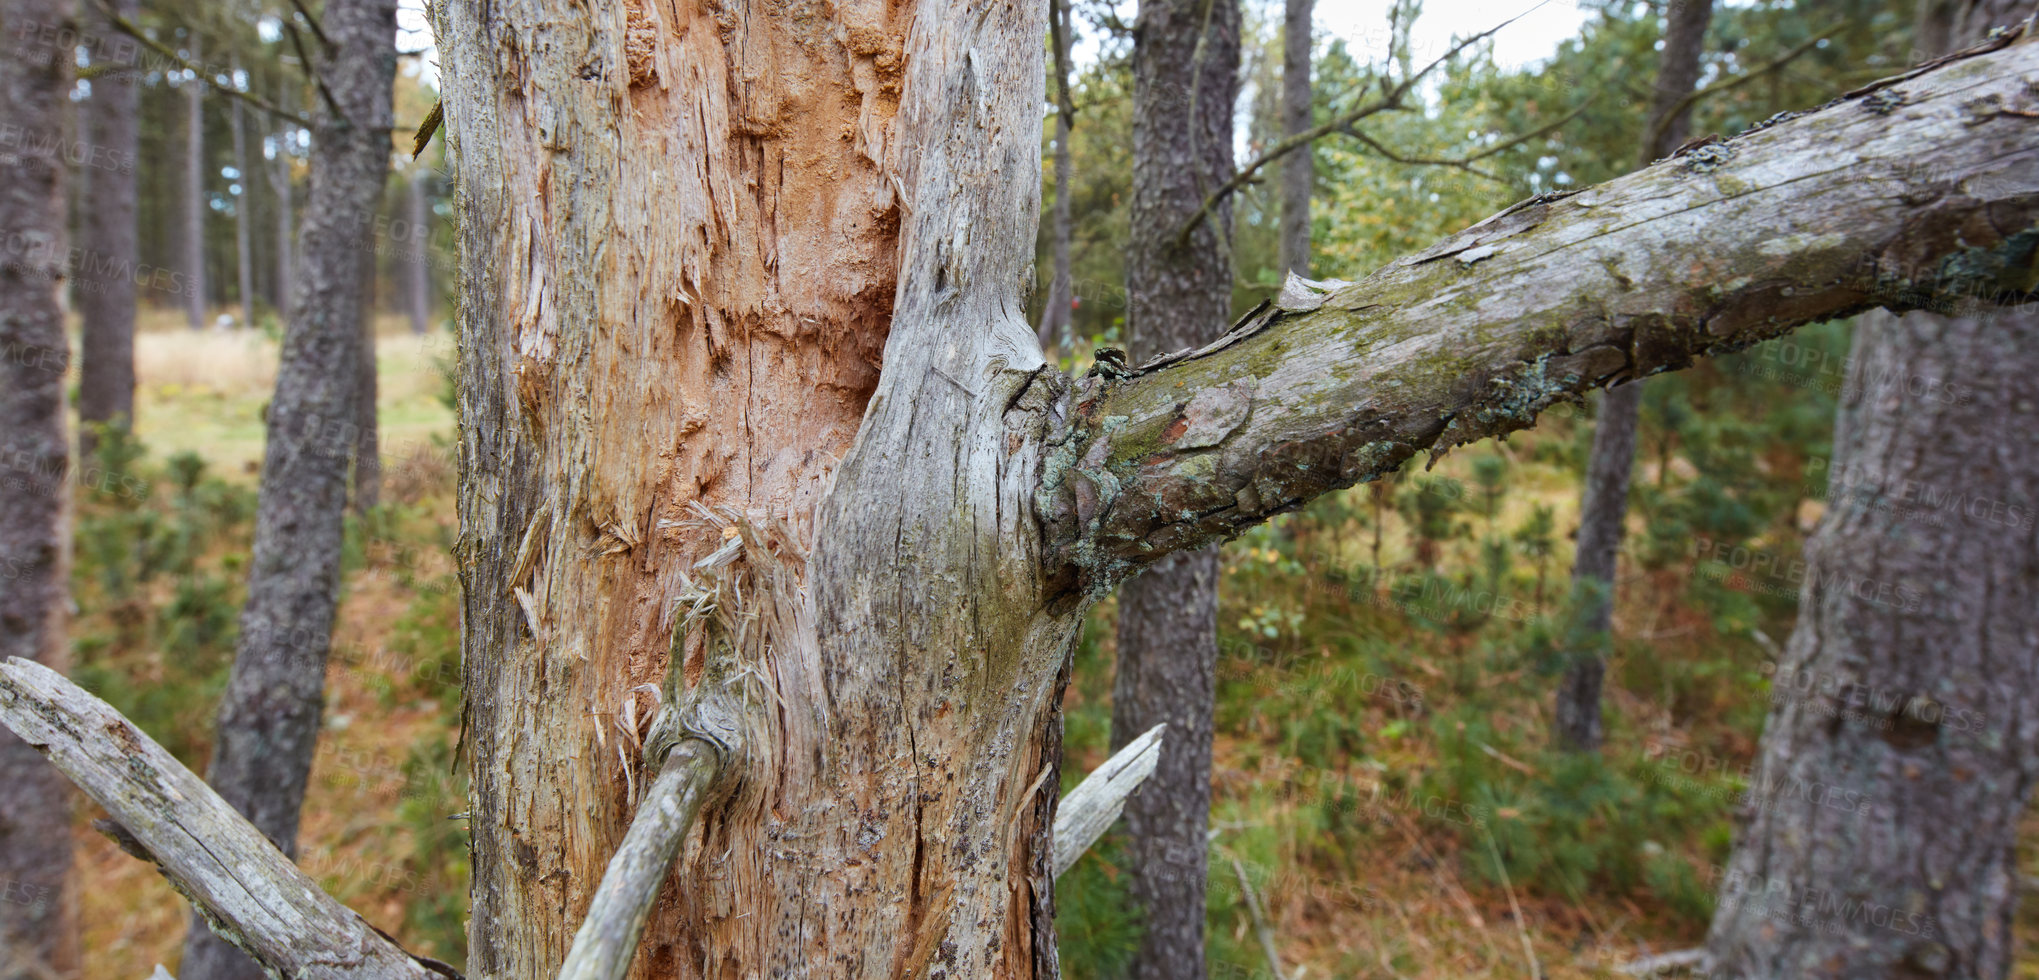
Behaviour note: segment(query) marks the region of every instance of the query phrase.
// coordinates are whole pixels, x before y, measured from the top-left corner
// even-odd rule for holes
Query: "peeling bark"
[[[66,665],[68,499],[71,490],[63,383],[70,355],[59,297],[65,275],[68,245],[64,215],[66,169],[61,155],[12,150],[0,153],[0,226],[7,244],[0,256],[0,657],[18,657],[60,669]],[[79,963],[69,833],[70,796],[61,778],[30,745],[0,730],[0,882],[6,883],[10,900],[0,902],[0,980],[38,980],[53,971],[73,971]],[[64,134],[72,71],[68,48],[37,45],[37,37],[70,36],[75,9],[70,0],[0,0],[0,24],[9,25],[0,41],[0,105],[8,106],[9,123],[40,140]]]

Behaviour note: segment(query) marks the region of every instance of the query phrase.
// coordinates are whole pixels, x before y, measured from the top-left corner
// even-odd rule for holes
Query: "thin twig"
[[[1251,920],[1271,970],[1276,980],[1287,980],[1287,975],[1282,967],[1271,928],[1267,925],[1260,901],[1249,880],[1239,859],[1228,854],[1228,859],[1242,890]]]
[[[311,14],[300,0],[289,0],[298,14],[302,16],[321,44],[329,53],[334,47],[333,43],[324,31],[319,21]]]
[[[351,126],[353,121],[341,107],[327,85],[323,75],[308,55],[302,43],[301,36],[294,24],[285,21],[284,27],[307,73],[313,80],[329,110],[335,118]]]
[[[1486,171],[1475,168],[1472,164],[1549,134],[1567,125],[1590,108],[1593,100],[1589,100],[1559,119],[1535,130],[1523,133],[1474,154],[1459,158],[1432,158],[1404,156],[1396,153],[1354,126],[1348,127],[1342,132],[1358,140],[1386,159],[1401,164],[1455,167],[1496,182],[1507,183],[1505,179]]]
[[[1549,2],[1543,0],[1535,6],[1487,30],[1464,39],[1420,70],[1407,77],[1382,97],[1333,120],[1283,139],[1242,168],[1224,184],[1208,195],[1199,210],[1186,221],[1178,234],[1178,241],[1184,242],[1224,198],[1249,182],[1260,169],[1321,137],[1340,131],[1369,116],[1403,107],[1403,100],[1415,84],[1436,68],[1474,44],[1494,34]]]
[[[1754,79],[1781,69],[1843,26],[1845,22],[1837,22],[1817,32],[1779,57],[1748,72],[1718,81],[1689,93],[1672,107],[1651,129],[1644,146],[1655,146],[1665,130],[1700,100],[1732,89]]]
[[[1521,910],[1491,830],[1483,826],[1482,829],[1502,881],[1525,957],[1529,965],[1531,980],[1540,980],[1543,974],[1529,937]]]
[[[221,86],[205,78],[206,72],[202,67],[189,61],[172,49],[153,39],[111,7],[110,0],[102,0],[103,14],[111,26],[133,38],[152,51],[193,74],[194,78],[203,79],[215,90],[240,100],[258,110],[308,128],[313,125],[309,118],[281,107],[259,96],[233,88]]]

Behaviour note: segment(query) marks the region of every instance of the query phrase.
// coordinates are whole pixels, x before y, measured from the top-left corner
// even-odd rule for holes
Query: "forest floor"
[[[1208,924],[1213,977],[1274,977],[1240,884],[1250,884],[1287,978],[1614,977],[1617,964],[1701,942],[1739,791],[1768,707],[1767,648],[1789,635],[1793,597],[1742,578],[1711,579],[1695,562],[1624,562],[1608,688],[1609,742],[1597,759],[1568,758],[1545,747],[1553,676],[1548,625],[1567,583],[1579,480],[1565,453],[1584,429],[1559,411],[1536,432],[1466,449],[1384,496],[1355,487],[1225,546]],[[384,506],[351,524],[325,725],[305,808],[299,862],[340,899],[420,953],[461,962],[466,901],[465,781],[455,757],[459,712],[452,407],[446,403],[447,335],[413,337],[393,318],[378,331]],[[119,500],[81,491],[74,672],[200,772],[227,664],[277,344],[261,334],[191,333],[171,313],[150,314],[137,341],[139,440],[155,490]],[[168,885],[89,828],[97,808],[81,801],[75,814],[87,978],[142,980],[159,963],[174,966],[189,911]],[[1064,969],[1073,978],[1113,977],[1137,936],[1109,835],[1057,888]],[[1107,601],[1087,624],[1067,698],[1065,787],[1106,757],[1115,607]],[[2016,977],[2039,979],[2039,913],[2025,905]],[[2019,857],[2024,882],[2039,881],[2039,819],[2029,818]],[[1639,463],[1637,481],[1676,479],[1685,459]],[[1818,503],[1802,503],[1774,524],[1809,529]],[[205,466],[180,479],[176,454],[193,453]]]

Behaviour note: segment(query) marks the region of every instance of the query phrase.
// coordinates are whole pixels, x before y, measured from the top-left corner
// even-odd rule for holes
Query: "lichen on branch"
[[[1123,379],[1084,379],[1068,395],[1068,428],[1048,450],[1036,503],[1056,591],[1072,600],[1101,593],[1163,554],[1226,538],[1330,490],[1380,478],[1424,450],[1435,457],[1456,446],[1528,427],[1544,409],[1597,388],[1691,365],[1698,358],[1739,350],[1805,325],[1872,309],[1949,311],[2030,302],[2039,276],[2039,93],[2025,80],[2039,74],[2039,47],[2011,32],[1948,61],[1582,191],[1528,200],[1333,293],[1313,310],[1268,308],[1210,347],[1157,360]],[[1226,431],[1215,438],[1210,410],[1222,407]],[[1213,403],[1205,394],[1220,387],[1244,396]]]

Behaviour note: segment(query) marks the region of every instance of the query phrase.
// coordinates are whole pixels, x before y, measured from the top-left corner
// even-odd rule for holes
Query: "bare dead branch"
[[[43,665],[12,657],[0,667],[0,722],[44,753],[51,763],[110,813],[124,831],[113,834],[126,850],[156,864],[166,879],[197,907],[215,932],[277,975],[334,980],[422,980],[459,974],[442,964],[415,957],[325,892],[228,803],[113,708]]]
[[[1053,828],[1052,873],[1059,879],[1120,816],[1127,798],[1154,772],[1160,758],[1166,725],[1162,723],[1150,729],[1112,755],[1059,802]]]
[[[1390,474],[1411,458],[1527,427],[1547,407],[1600,387],[1687,366],[1699,357],[1737,350],[1801,326],[1873,308],[1951,310],[2031,301],[2039,281],[2039,128],[2018,113],[2039,111],[2039,95],[2022,81],[2039,73],[2039,44],[2010,44],[2015,32],[1939,68],[1914,73],[1580,192],[1530,199],[1362,280],[1284,310],[1268,303],[1208,348],[1165,356],[1120,379],[1088,378],[1070,395],[1068,433],[1050,450],[1035,499],[1053,572],[1069,600],[1105,589],[1159,556],[1225,538],[1326,491]]]

